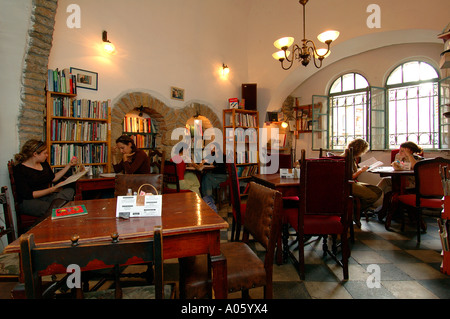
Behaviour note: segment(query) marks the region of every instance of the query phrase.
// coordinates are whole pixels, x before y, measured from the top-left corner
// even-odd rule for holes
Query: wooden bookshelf
[[[225,154],[233,153],[239,180],[247,180],[254,174],[259,173],[259,116],[258,111],[254,111],[237,109],[223,109],[223,133]],[[227,143],[232,145],[232,149],[227,149]]]
[[[109,172],[110,163],[111,111],[111,101],[93,101],[85,99],[77,99],[75,94],[46,91],[46,142],[49,154],[48,160],[52,169],[57,170],[65,166],[74,155],[78,158],[79,162],[86,166],[91,166],[93,173]]]
[[[122,130],[123,134],[129,135],[134,141],[138,149],[142,149],[148,152],[153,149],[157,149],[157,145],[156,140],[158,133],[158,128],[155,120],[150,117],[146,117],[138,116],[135,114],[130,113],[125,115],[122,123],[123,127]]]

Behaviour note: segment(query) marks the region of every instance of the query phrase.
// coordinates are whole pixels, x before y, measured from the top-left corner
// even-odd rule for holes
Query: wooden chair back
[[[249,242],[249,234],[266,249],[265,264],[265,268],[273,266],[275,247],[281,231],[282,195],[281,193],[273,189],[268,188],[254,182],[250,182],[249,187],[245,218],[244,222],[243,239],[244,242]]]
[[[137,240],[114,240],[111,242],[103,242],[88,244],[84,244],[73,241],[72,245],[62,246],[57,248],[51,247],[36,247],[34,240],[34,235],[29,233],[25,234],[20,237],[20,242],[21,254],[26,296],[29,299],[52,298],[54,291],[50,288],[44,291],[41,285],[41,276],[60,273],[66,273],[68,266],[74,264],[79,266],[81,271],[94,269],[119,268],[120,265],[137,264],[148,262],[152,262],[155,268],[154,273],[155,290],[157,299],[163,299],[163,255],[162,230],[161,226],[156,226],[153,231],[154,235],[153,239]],[[121,297],[121,287],[116,283],[116,297]]]
[[[231,200],[233,217],[232,234],[232,240],[238,240],[240,236],[241,227],[244,219],[245,221],[244,211],[242,211],[241,198],[240,188],[236,165],[235,163],[226,163],[227,172],[229,177],[230,195]]]
[[[165,151],[151,150],[148,155],[150,159],[150,169],[152,173],[154,173],[163,174],[164,170],[165,160]]]
[[[348,200],[351,196],[351,150],[346,150],[345,157],[328,157],[316,159],[305,159],[304,150],[302,150],[300,182],[300,205],[301,215],[306,215],[311,213],[315,215],[341,215],[346,222],[348,211]]]
[[[180,192],[180,188],[178,171],[177,164],[169,160],[166,160],[164,164],[163,185],[164,183],[163,192],[165,193],[176,192]],[[176,186],[176,190],[174,189],[169,189],[166,184],[175,184]]]
[[[419,207],[421,206],[420,201],[421,198],[442,198],[444,195],[443,183],[442,183],[440,171],[445,169],[448,173],[450,170],[450,160],[440,157],[435,157],[437,158],[424,159],[416,163],[414,167],[415,181],[416,202],[416,206]]]
[[[163,180],[162,174],[118,174],[115,178],[115,196],[123,196],[127,195],[128,189],[132,189],[132,193],[138,192],[141,186],[143,186],[141,190],[147,193],[151,193],[155,195],[159,195],[162,194],[162,190]],[[153,186],[152,187],[144,184],[149,184]]]
[[[16,239],[16,235],[14,225],[13,217],[11,207],[11,203],[9,197],[8,191],[8,187],[6,186],[2,186],[4,187],[1,187],[0,199],[0,203],[3,204],[4,219],[5,227],[1,226],[0,229],[0,237],[7,235],[8,241],[8,243],[10,243]]]

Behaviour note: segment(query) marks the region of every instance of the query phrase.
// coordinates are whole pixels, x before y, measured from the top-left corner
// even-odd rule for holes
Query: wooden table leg
[[[213,287],[214,293],[214,297],[217,299],[227,299],[228,288],[227,283],[227,269],[226,258],[221,254],[217,256],[211,256],[212,278]]]

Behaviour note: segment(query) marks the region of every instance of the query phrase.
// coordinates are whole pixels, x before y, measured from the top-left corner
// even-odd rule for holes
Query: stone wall
[[[29,139],[33,138],[38,139],[43,139],[45,130],[43,118],[45,115],[45,86],[47,74],[48,60],[51,47],[57,6],[57,0],[32,0],[32,7],[30,28],[28,32],[27,46],[24,61],[24,67],[22,74],[21,102],[18,121],[19,141],[19,148]]]

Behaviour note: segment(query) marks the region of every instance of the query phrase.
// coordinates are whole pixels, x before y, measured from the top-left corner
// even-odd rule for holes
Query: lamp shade
[[[103,42],[103,47],[106,53],[110,54],[114,54],[115,52],[115,46],[110,42]]]
[[[317,37],[321,42],[326,43],[326,41],[330,41],[331,42],[337,39],[339,35],[339,32],[334,30],[328,30],[318,35]]]
[[[286,48],[286,49],[292,45],[294,41],[294,38],[292,37],[284,37],[275,41],[274,44],[275,47],[281,50],[281,49]]]
[[[278,51],[272,54],[273,58],[277,60],[282,60],[283,58],[283,60],[287,57],[289,57],[290,53],[290,51],[287,51],[281,50],[279,51]]]
[[[328,57],[330,55],[331,51],[326,49],[327,48],[319,48],[315,53],[316,58],[319,58],[317,57],[325,55],[324,58]]]

